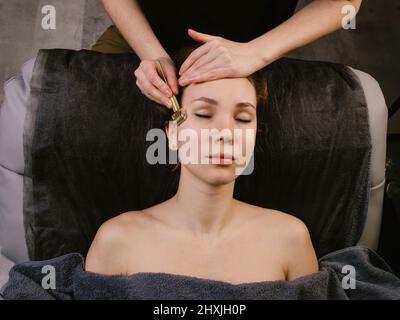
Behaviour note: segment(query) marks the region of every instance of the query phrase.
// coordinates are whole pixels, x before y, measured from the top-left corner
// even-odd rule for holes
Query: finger
[[[201,68],[204,68],[207,64],[212,62],[213,61],[217,58],[217,54],[211,50],[205,55],[204,55],[197,60],[188,70],[183,73],[180,79],[185,80],[187,79],[195,73],[195,71]]]
[[[146,93],[144,89],[138,80],[137,82],[136,80],[136,84],[144,96],[146,96],[148,99],[153,100],[154,100],[153,97],[152,97]],[[160,101],[156,100],[157,103],[160,103],[158,102]]]
[[[159,104],[163,105],[164,103],[158,99],[157,99],[149,94],[145,93],[147,92],[145,91],[140,83],[140,82],[137,81],[136,84],[139,88],[143,94],[145,96],[150,100],[154,101]]]
[[[192,83],[196,83],[208,81],[215,80],[227,77],[228,73],[226,68],[209,68],[208,70],[198,71],[198,73],[194,75],[194,79],[190,82]]]
[[[222,68],[222,66],[219,60],[217,59],[215,59],[204,65],[203,66],[194,70],[190,73],[190,81],[189,79],[185,77],[184,81],[180,82],[182,86],[190,82],[193,82],[193,80],[197,80],[197,79],[199,76],[200,75],[208,72],[214,69],[218,68]]]
[[[179,87],[177,77],[175,71],[170,68],[166,68],[165,72],[167,80],[169,86],[172,90],[175,95],[178,95],[179,91]]]
[[[141,85],[143,90],[141,91],[145,92],[146,96],[151,96],[153,100],[157,100],[157,102],[166,106],[169,108],[172,106],[170,99],[164,95],[163,95],[161,91],[157,88],[148,80],[143,72],[143,70],[140,70],[139,74],[140,82]]]
[[[181,66],[180,68],[179,75],[181,75],[198,59],[209,51],[211,47],[211,42],[210,42],[203,44],[203,45],[191,52],[191,54],[189,55]]]
[[[208,41],[212,40],[216,38],[218,38],[218,36],[215,36],[199,32],[189,28],[188,31],[189,36],[190,36],[195,40],[199,42],[203,42],[204,43]]]
[[[152,85],[160,90],[166,97],[170,97],[172,96],[172,92],[170,88],[168,86],[163,80],[158,73],[156,69],[155,64],[151,65],[143,65],[142,70],[148,80],[152,83]]]

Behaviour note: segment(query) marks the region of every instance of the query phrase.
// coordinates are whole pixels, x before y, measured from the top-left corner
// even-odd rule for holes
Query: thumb
[[[171,68],[167,68],[169,69],[165,70],[165,74],[167,79],[168,85],[171,89],[173,91],[174,95],[177,95],[179,92],[179,87],[178,83],[177,76],[174,70],[171,70]]]
[[[199,42],[200,42],[204,43],[213,39],[217,38],[217,36],[215,36],[199,32],[196,31],[192,29],[188,29],[188,34],[195,40]]]

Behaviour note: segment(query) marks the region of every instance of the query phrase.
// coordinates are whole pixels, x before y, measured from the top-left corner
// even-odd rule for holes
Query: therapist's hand
[[[187,58],[182,65],[179,71],[179,85],[184,86],[190,83],[194,83],[201,82],[223,78],[227,78],[246,77],[265,66],[261,56],[250,43],[243,43],[231,41],[218,36],[209,35],[189,29],[188,33],[195,41],[205,43],[193,51]]]
[[[154,60],[142,60],[139,66],[134,73],[137,79],[136,84],[144,95],[150,99],[162,105],[172,108],[170,98],[173,92],[176,96],[178,93],[177,71],[174,63],[169,57],[162,57]],[[162,77],[157,71],[157,60],[160,60],[166,77],[168,82],[168,87]],[[171,93],[170,87],[173,91]]]

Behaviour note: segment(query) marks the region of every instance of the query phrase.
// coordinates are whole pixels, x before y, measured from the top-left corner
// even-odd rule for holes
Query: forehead
[[[247,78],[233,78],[231,79],[221,79],[199,83],[191,84],[185,88],[182,98],[182,102],[187,105],[193,104],[192,100],[203,96],[211,98],[218,101],[219,103],[224,104],[232,105],[238,102],[246,101],[252,103],[255,107],[256,103],[256,92],[254,87]]]

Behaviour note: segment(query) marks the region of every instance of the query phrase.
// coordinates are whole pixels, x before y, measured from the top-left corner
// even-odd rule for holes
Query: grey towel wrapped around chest
[[[159,272],[151,273],[138,273],[130,276],[104,275],[84,271],[84,258],[79,253],[73,253],[45,261],[24,263],[14,266],[10,273],[10,279],[3,292],[4,299],[69,299],[88,300],[92,299],[171,300],[218,300],[232,299],[236,300],[301,299],[400,299],[400,279],[395,276],[388,265],[375,253],[367,248],[357,246],[347,248],[333,252],[319,259],[320,271],[297,279],[293,281],[265,281],[252,283],[232,284],[222,281]],[[54,280],[55,289],[43,289],[42,281],[47,273],[42,273],[43,267],[51,265],[56,272]],[[349,273],[348,268],[350,262],[354,269],[354,273]]]

